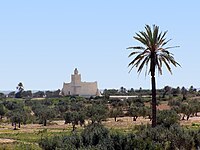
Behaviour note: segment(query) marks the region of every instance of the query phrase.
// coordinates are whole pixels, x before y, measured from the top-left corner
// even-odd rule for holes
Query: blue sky
[[[177,68],[173,68],[173,76],[165,70],[163,76],[157,75],[157,88],[163,88],[166,84],[174,87],[181,86],[189,87],[191,84],[195,87],[200,87],[199,79],[200,75],[199,59],[200,51],[198,45],[200,38],[200,22],[199,18],[200,10],[200,1],[162,1],[155,0],[147,1],[143,0],[139,1],[129,0],[124,1],[116,0],[102,1],[87,0],[83,1],[73,0],[75,1],[61,0],[56,1],[50,0],[36,0],[32,1],[18,0],[0,1],[0,53],[1,51],[0,66],[1,70],[0,77],[0,90],[15,90],[16,85],[20,82],[24,83],[25,89],[39,90],[52,90],[61,89],[63,82],[70,82],[70,76],[73,72],[74,68],[77,67],[82,75],[82,81],[98,81],[98,85],[100,89],[111,88],[119,88],[123,86],[127,88],[150,88],[150,76],[146,76],[142,72],[139,76],[134,68],[130,74],[128,64],[131,60],[128,56],[130,51],[125,48],[139,44],[131,38],[135,35],[135,33],[144,29],[145,24],[153,25],[154,24],[158,25],[162,31],[168,30],[167,38],[172,40],[168,46],[180,45],[180,48],[170,50],[182,67]]]

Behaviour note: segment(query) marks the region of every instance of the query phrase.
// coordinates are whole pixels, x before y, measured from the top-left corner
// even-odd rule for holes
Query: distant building
[[[85,97],[98,96],[100,95],[100,93],[97,87],[97,82],[82,82],[81,79],[81,74],[78,74],[78,72],[77,68],[75,68],[74,72],[75,73],[71,75],[71,83],[63,83],[62,94],[65,96],[71,95],[74,96],[81,96]]]

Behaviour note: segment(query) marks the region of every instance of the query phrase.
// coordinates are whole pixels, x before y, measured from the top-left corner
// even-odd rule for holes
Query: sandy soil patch
[[[194,117],[190,117],[189,120],[181,120],[180,123],[182,125],[192,125],[193,123],[200,124],[200,114],[199,112],[197,118],[196,116]]]
[[[3,144],[12,143],[16,141],[17,140],[10,139],[6,139],[0,138],[0,143]]]
[[[148,119],[146,119],[142,117],[138,117],[137,121],[133,121],[132,117],[118,117],[116,123],[114,119],[115,118],[111,118],[107,119],[107,121],[102,123],[104,124],[104,125],[110,128],[130,128],[135,125],[138,125],[150,123],[150,120]]]
[[[169,110],[170,108],[170,106],[166,104],[161,104],[157,106],[157,109],[160,110]]]

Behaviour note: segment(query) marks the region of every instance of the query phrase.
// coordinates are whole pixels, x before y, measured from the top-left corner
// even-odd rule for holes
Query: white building
[[[99,91],[97,87],[97,82],[82,82],[81,79],[81,74],[78,74],[78,72],[77,68],[75,68],[74,72],[75,73],[71,75],[71,83],[63,83],[62,94],[65,96],[69,95],[80,96],[89,97],[94,96],[98,96],[100,95]]]

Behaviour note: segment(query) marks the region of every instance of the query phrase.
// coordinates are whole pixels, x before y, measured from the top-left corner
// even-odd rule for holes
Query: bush
[[[109,138],[109,133],[108,129],[106,129],[103,125],[96,123],[92,123],[94,124],[91,124],[85,128],[81,134],[83,141],[83,145],[86,146],[90,146],[88,145],[95,146],[99,144],[103,143],[104,140]]]
[[[81,137],[75,133],[72,133],[72,135],[64,136],[63,137],[63,143],[61,149],[63,147],[68,150],[69,148],[69,150],[72,149],[79,149],[81,147],[82,143]]]
[[[171,125],[179,123],[180,117],[175,111],[171,110],[162,110],[164,111],[159,111],[157,117],[157,124],[159,125],[163,125],[165,127],[169,128]]]
[[[58,148],[62,147],[62,143],[63,145],[62,141],[62,137],[58,136],[53,136],[55,137],[49,137],[51,138],[45,137],[40,139],[42,140],[39,141],[39,145],[42,149],[47,150],[56,150]]]

